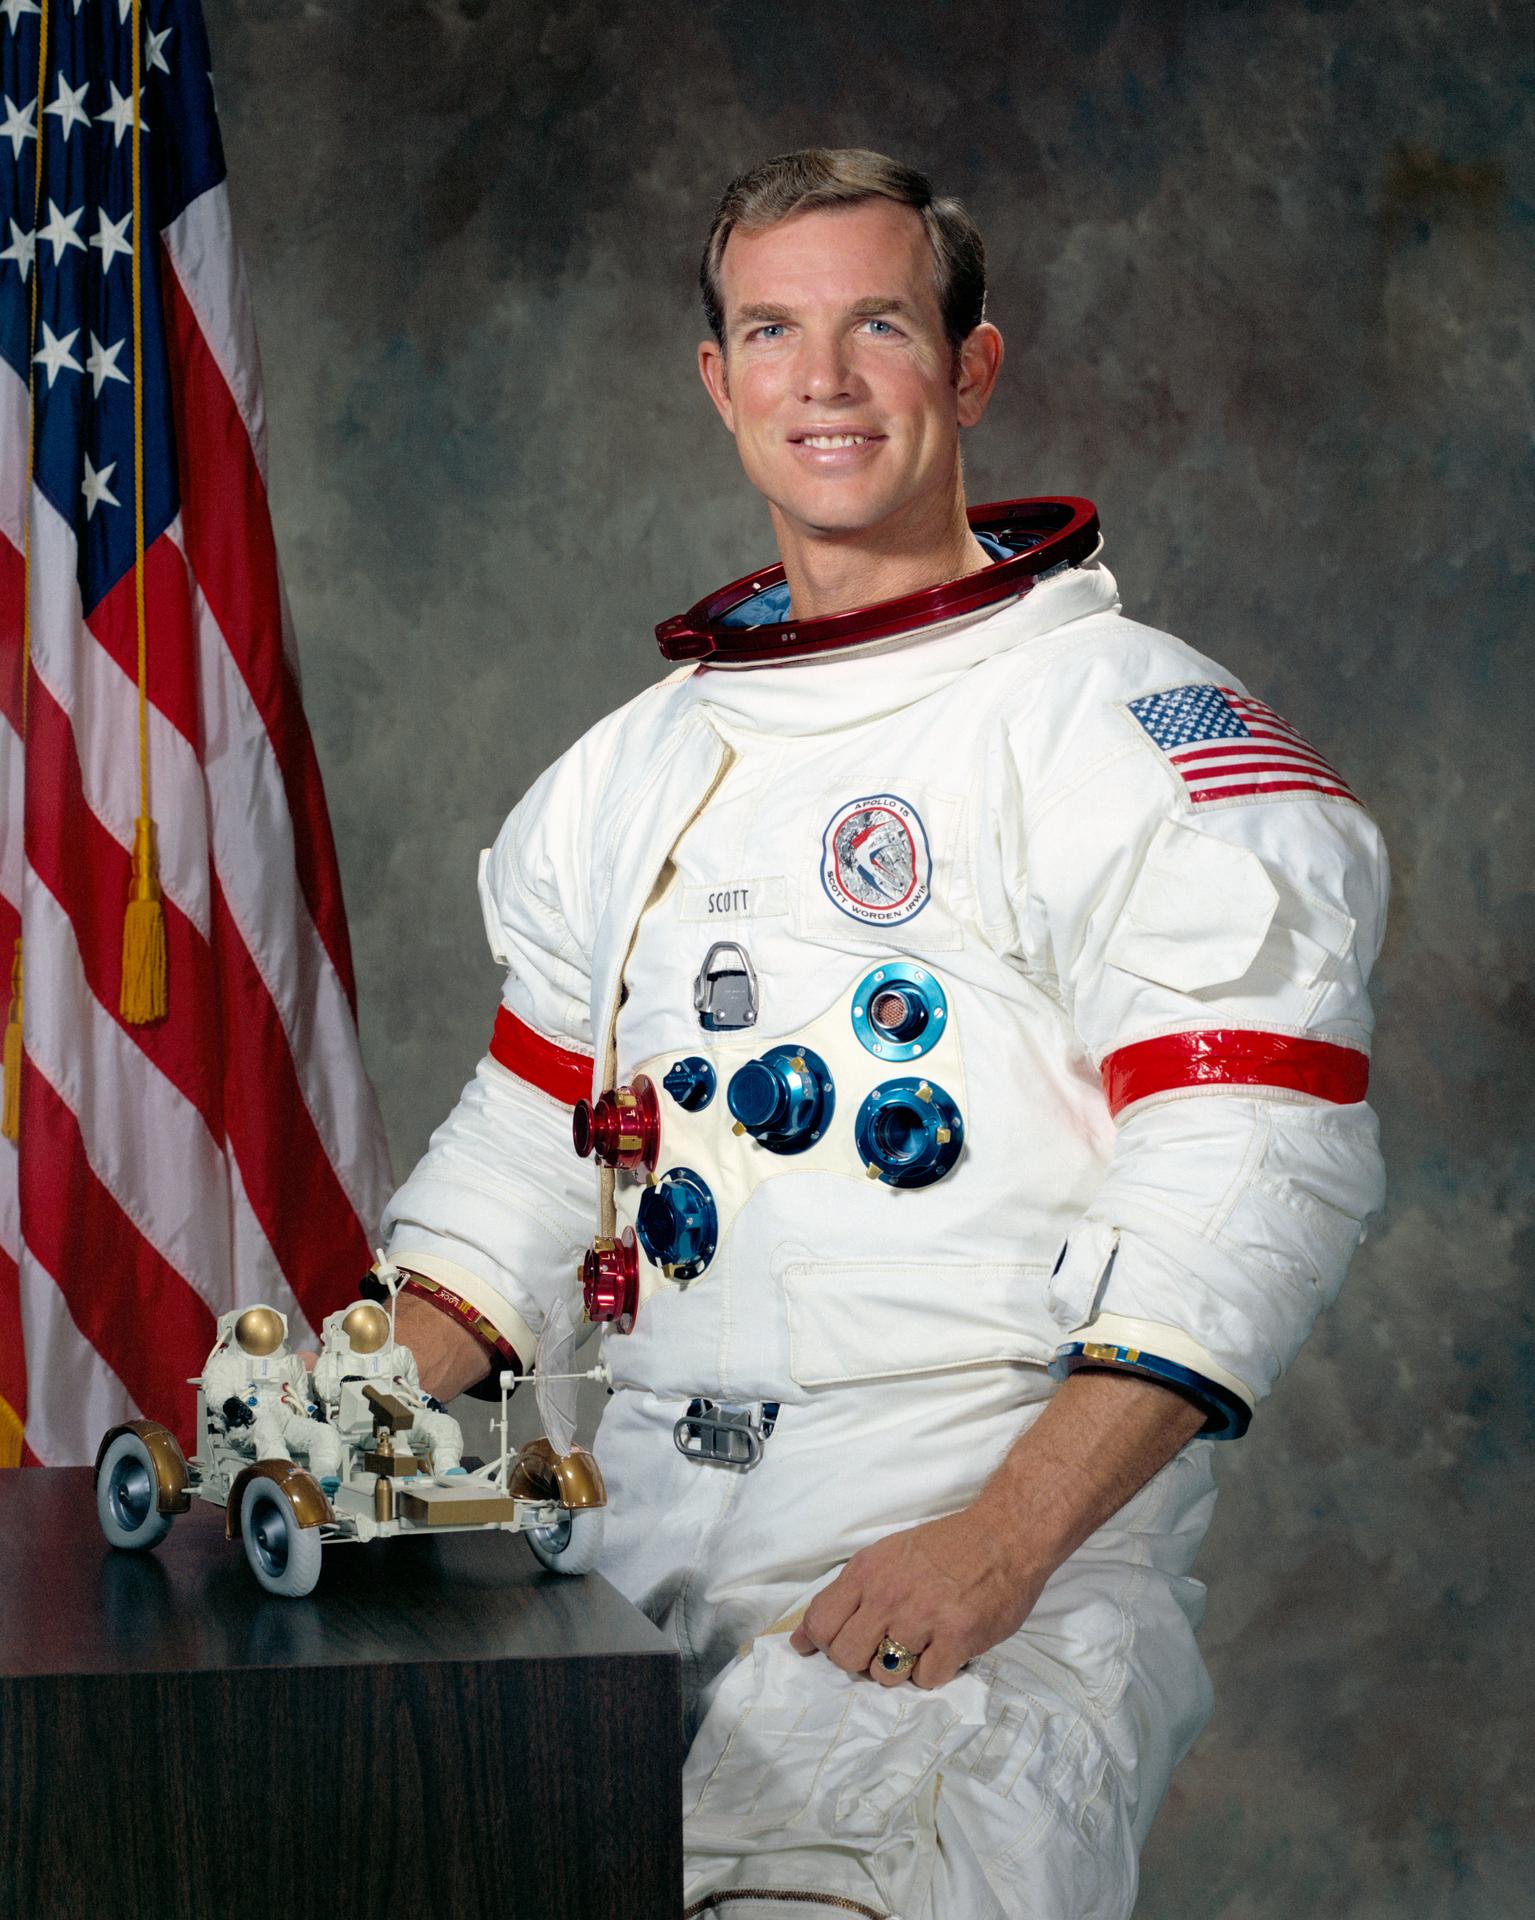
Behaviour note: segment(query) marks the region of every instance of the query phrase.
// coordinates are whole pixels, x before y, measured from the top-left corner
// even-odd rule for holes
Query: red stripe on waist
[[[539,1035],[504,1006],[498,1010],[489,1051],[507,1069],[563,1103],[570,1105],[590,1096],[593,1057],[563,1048]]]
[[[1207,1086],[1249,1086],[1285,1089],[1340,1104],[1362,1101],[1368,1087],[1369,1061],[1364,1052],[1336,1043],[1259,1031],[1215,1029],[1164,1036],[1124,1047],[1106,1057],[1100,1071],[1105,1094],[1114,1117],[1134,1102],[1168,1091]]]

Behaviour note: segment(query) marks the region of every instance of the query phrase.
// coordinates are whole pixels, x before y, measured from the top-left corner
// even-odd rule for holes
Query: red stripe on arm
[[[172,265],[167,261],[162,277],[180,467],[183,533],[188,561],[267,730],[283,779],[294,833],[295,860],[301,886],[320,935],[355,1012],[356,992],[339,872],[317,759],[297,686],[283,650],[281,592],[266,493],[244,423],[222,373],[213,358]]]
[[[1164,1036],[1118,1049],[1105,1058],[1100,1071],[1105,1095],[1115,1118],[1128,1106],[1153,1095],[1181,1089],[1221,1086],[1267,1087],[1302,1093],[1336,1104],[1363,1101],[1368,1087],[1369,1058],[1357,1049],[1329,1042],[1259,1031],[1213,1029]]]
[[[534,1031],[503,1006],[498,1011],[489,1051],[507,1069],[564,1104],[572,1105],[590,1096],[594,1057],[560,1047]]]

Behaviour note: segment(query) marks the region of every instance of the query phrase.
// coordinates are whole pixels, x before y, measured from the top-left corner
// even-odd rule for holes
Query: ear
[[[994,325],[983,321],[977,325],[960,345],[956,381],[957,413],[960,427],[972,427],[982,418],[991,397],[1003,362],[1004,348],[1002,335]]]
[[[728,431],[735,433],[734,412],[729,393],[728,372],[724,352],[712,337],[700,343],[698,350],[698,365],[700,376],[707,391]]]

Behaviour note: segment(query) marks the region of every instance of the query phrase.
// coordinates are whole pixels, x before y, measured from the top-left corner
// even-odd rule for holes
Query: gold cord
[[[158,856],[150,800],[143,483],[144,471],[142,313],[141,75],[142,37],[142,0],[133,0],[131,81],[133,105],[131,160],[133,249],[132,258],[135,560],[134,565],[140,806],[135,826],[130,893],[124,918],[120,1016],[129,1024],[145,1024],[164,1018],[168,1003],[167,962],[163,906],[158,876]]]

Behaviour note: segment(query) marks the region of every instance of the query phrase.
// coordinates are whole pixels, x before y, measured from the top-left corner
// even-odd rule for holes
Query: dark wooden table
[[[265,1596],[222,1531],[222,1513],[199,1501],[152,1553],[109,1550],[98,1529],[89,1469],[0,1471],[0,1920],[428,1920],[676,1920],[681,1908],[681,1706],[678,1658],[658,1631],[598,1576],[574,1579],[543,1572],[522,1540],[496,1533],[327,1548],[318,1589],[301,1601]]]

